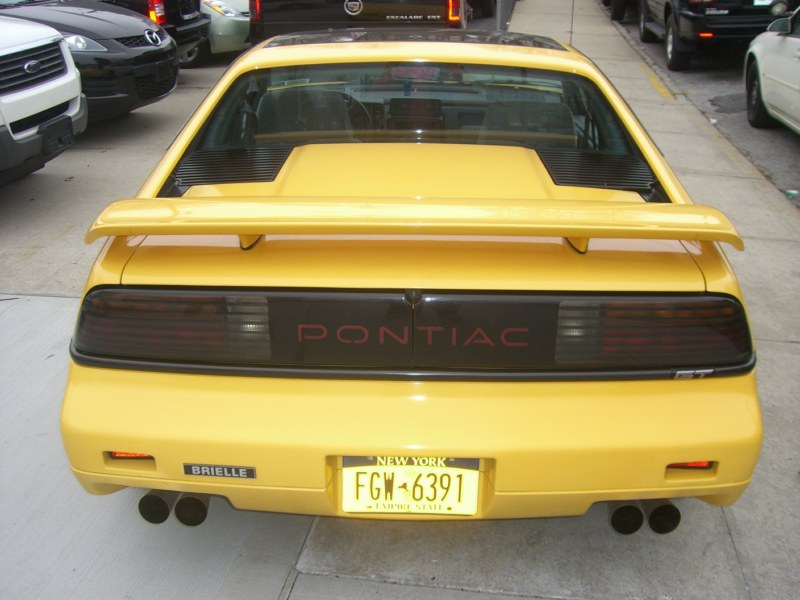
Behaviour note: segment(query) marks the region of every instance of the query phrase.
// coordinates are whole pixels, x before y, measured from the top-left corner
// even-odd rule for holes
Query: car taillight
[[[243,296],[186,291],[176,294],[154,291],[125,291],[100,289],[88,294],[83,303],[74,342],[77,351],[90,355],[136,360],[172,361],[214,364],[247,363],[267,363],[270,358],[269,308],[267,299],[259,296]]]
[[[448,0],[448,22],[457,22],[461,20],[461,0]]]
[[[251,22],[260,22],[262,18],[262,11],[261,0],[249,0],[249,6],[250,18]]]
[[[646,377],[690,379],[751,370],[755,358],[744,308],[734,297],[719,295],[675,295],[498,293],[416,291],[420,300],[412,306],[406,300],[408,290],[211,290],[176,288],[105,288],[92,289],[83,300],[73,341],[73,357],[80,362],[124,367],[147,362],[146,368],[158,368],[158,363],[181,367],[317,369],[329,367],[379,369],[386,373],[492,372],[497,377],[579,376],[584,377]]]
[[[643,369],[698,365],[731,365],[747,363],[752,353],[750,334],[742,305],[733,299],[725,297],[684,298],[680,297],[653,299],[638,297],[629,299],[607,299],[565,300],[560,303],[556,338],[555,359],[556,365],[569,366],[585,365],[589,368],[622,368]]]
[[[149,18],[158,25],[162,25],[166,24],[166,15],[165,6],[163,0],[149,0],[148,3]]]

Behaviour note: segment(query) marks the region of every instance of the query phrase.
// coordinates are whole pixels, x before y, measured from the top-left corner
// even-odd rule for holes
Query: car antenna
[[[575,8],[575,0],[572,0],[572,4],[571,19],[569,35],[569,43],[571,47],[573,44],[574,20]]]

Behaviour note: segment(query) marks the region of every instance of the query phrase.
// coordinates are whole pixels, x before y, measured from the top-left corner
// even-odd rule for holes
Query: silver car
[[[193,49],[181,57],[181,66],[186,68],[198,67],[206,63],[211,55],[243,51],[250,46],[249,37],[250,30],[249,7],[249,0],[201,0],[201,11],[210,17],[209,37]]]

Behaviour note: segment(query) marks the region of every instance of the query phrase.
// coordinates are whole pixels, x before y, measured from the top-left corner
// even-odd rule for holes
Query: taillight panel
[[[461,0],[448,0],[448,21],[452,23],[459,22],[461,19]]]
[[[150,19],[158,25],[165,25],[167,20],[165,6],[163,0],[148,0],[148,15]]]
[[[249,10],[251,23],[254,22],[260,22],[262,19],[262,7],[261,0],[249,0]]]
[[[301,376],[305,373],[349,376],[543,379],[564,378],[692,378],[747,371],[753,367],[754,355],[744,308],[735,298],[721,295],[598,295],[402,290],[217,290],[126,288],[97,288],[85,296],[73,342],[73,356],[78,362],[127,368],[185,370],[212,369],[216,371]]]

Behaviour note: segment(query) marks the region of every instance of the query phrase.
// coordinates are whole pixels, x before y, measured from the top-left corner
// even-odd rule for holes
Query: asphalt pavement
[[[521,0],[515,6],[509,30],[548,35],[571,43],[598,63],[631,105],[696,201],[725,211],[745,239],[745,252],[727,252],[740,278],[758,350],[758,374],[765,429],[764,448],[751,486],[738,503],[723,509],[694,500],[679,501],[684,523],[674,533],[662,537],[645,529],[629,537],[616,534],[607,526],[605,507],[596,506],[581,518],[508,521],[407,523],[320,518],[239,511],[213,498],[208,521],[198,528],[187,528],[172,520],[158,526],[145,523],[135,512],[140,492],[130,489],[103,498],[85,493],[70,475],[58,431],[59,408],[68,369],[67,348],[83,282],[70,274],[75,264],[85,277],[94,247],[80,246],[80,233],[71,225],[45,225],[38,208],[48,183],[77,196],[116,199],[136,192],[117,181],[124,170],[141,182],[174,131],[143,131],[133,118],[120,124],[146,139],[139,154],[117,162],[105,157],[99,130],[39,174],[0,190],[0,538],[0,599],[207,598],[305,600],[317,599],[464,600],[515,598],[590,599],[655,598],[797,599],[800,588],[800,403],[800,309],[800,211],[741,155],[686,98],[665,73],[649,62],[624,30],[611,22],[599,0]],[[163,110],[190,112],[198,97],[188,86],[163,102]],[[58,161],[75,168],[74,183],[58,173]],[[75,210],[86,213],[86,225],[99,207],[76,204]],[[202,74],[186,73],[182,85],[202,82]],[[52,199],[48,209],[69,211]]]

